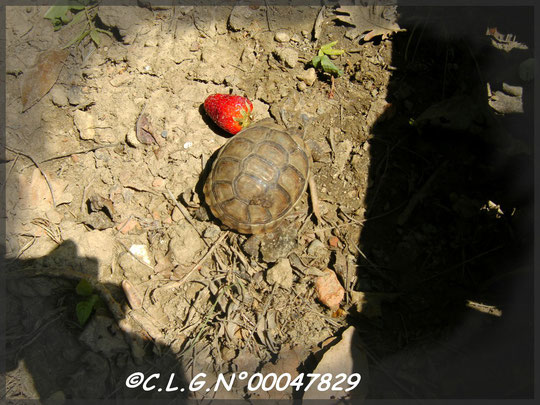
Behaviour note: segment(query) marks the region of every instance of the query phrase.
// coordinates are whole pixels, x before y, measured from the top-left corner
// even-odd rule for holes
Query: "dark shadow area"
[[[120,285],[100,284],[96,281],[98,267],[97,260],[78,256],[76,244],[69,240],[64,242],[48,255],[39,259],[4,261],[6,288],[5,306],[6,312],[6,339],[5,362],[6,366],[7,398],[20,400],[31,392],[43,400],[50,399],[61,400],[99,399],[106,400],[159,398],[169,400],[187,397],[188,389],[180,393],[180,388],[188,386],[177,357],[169,348],[154,341],[145,332],[134,328],[129,334],[118,325],[138,326],[125,320],[133,316]],[[96,306],[86,325],[82,327],[77,318],[77,304],[87,298],[77,293],[77,284],[81,278],[88,280],[103,305]],[[144,390],[142,381],[134,388],[125,387],[129,376],[137,372],[143,373],[151,390]],[[166,392],[167,387],[178,387],[178,391]],[[159,374],[159,378],[149,378],[154,374]],[[111,307],[115,308],[117,313],[113,315]],[[130,381],[136,381],[138,377],[132,377]]]
[[[359,314],[351,320],[359,329],[370,360],[370,398],[531,398],[533,394],[534,339],[533,306],[533,81],[520,80],[519,64],[534,55],[532,7],[398,7],[399,25],[408,31],[397,33],[393,38],[392,74],[387,100],[392,105],[372,129],[375,136],[369,141],[371,154],[370,185],[366,199],[366,218],[359,244],[369,261],[359,256],[357,291],[384,294],[381,317],[373,319]],[[497,114],[488,104],[487,82],[493,94],[505,85],[522,87],[523,113]],[[494,27],[499,33],[515,35],[515,40],[526,45],[528,49],[499,50],[485,31]]]

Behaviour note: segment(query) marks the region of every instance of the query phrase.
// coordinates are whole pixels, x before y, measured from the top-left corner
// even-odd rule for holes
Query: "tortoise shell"
[[[300,199],[307,187],[312,164],[311,156],[307,147],[302,138],[279,126],[268,118],[251,125],[237,134],[226,143],[218,153],[204,187],[205,199],[213,214],[225,225],[242,233],[252,233],[256,234],[271,231],[293,208]]]

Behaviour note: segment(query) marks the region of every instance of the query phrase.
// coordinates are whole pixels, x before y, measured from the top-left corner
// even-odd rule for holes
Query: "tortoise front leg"
[[[313,212],[317,219],[317,224],[322,224],[322,218],[320,214],[319,203],[316,186],[315,179],[312,173],[309,178],[309,183],[308,181]]]

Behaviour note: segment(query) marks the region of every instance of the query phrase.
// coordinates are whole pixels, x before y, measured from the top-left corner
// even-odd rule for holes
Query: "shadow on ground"
[[[531,398],[533,391],[533,83],[520,80],[518,74],[519,64],[533,56],[533,9],[525,7],[401,7],[399,25],[408,30],[395,35],[393,42],[393,72],[387,97],[391,106],[372,128],[374,136],[370,141],[370,186],[366,199],[366,220],[359,243],[368,260],[359,256],[357,289],[368,293],[383,293],[382,315],[377,320],[355,315],[351,320],[359,329],[371,363],[370,398]],[[503,83],[523,87],[523,113],[498,115],[489,107],[486,83],[490,83],[492,92],[500,90]],[[530,49],[505,52],[493,47],[486,33],[488,27],[505,34],[513,34]]]
[[[64,242],[48,255],[39,259],[6,261],[6,295],[5,299],[6,317],[6,350],[5,354],[7,397],[13,399],[24,399],[30,396],[43,399],[146,399],[159,395],[160,399],[185,398],[187,394],[180,392],[180,388],[187,387],[182,370],[175,355],[169,349],[144,338],[145,334],[135,329],[131,333],[121,330],[118,325],[123,323],[132,313],[119,286],[97,283],[98,262],[93,258],[79,257],[75,243],[69,240]],[[88,299],[76,292],[78,281],[83,278],[94,286],[92,293],[98,294],[103,305],[97,306],[84,329],[77,319],[77,304]],[[129,376],[137,372],[145,375],[146,387],[155,389],[143,389],[144,382],[137,383],[135,388],[125,387]],[[179,387],[176,391],[167,392],[166,387]],[[162,355],[148,357],[152,351]],[[111,306],[117,310],[114,316],[110,311]],[[149,378],[156,373],[161,376]],[[132,377],[134,384],[138,377]]]

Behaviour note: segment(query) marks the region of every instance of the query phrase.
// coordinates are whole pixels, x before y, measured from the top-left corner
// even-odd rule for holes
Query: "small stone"
[[[93,117],[90,113],[79,110],[74,111],[74,121],[75,125],[79,131],[80,138],[84,140],[93,140],[95,137],[94,121]]]
[[[148,265],[151,265],[151,262],[149,250],[147,246],[142,244],[134,244],[129,249],[130,253],[142,262]]]
[[[299,35],[297,34],[295,34],[291,37],[291,41],[296,43],[300,43],[301,41],[301,39]]]
[[[136,134],[135,129],[131,129],[127,132],[126,137],[126,141],[128,144],[129,145],[133,147],[139,147],[142,145],[137,138]]]
[[[216,225],[212,224],[204,231],[203,236],[206,238],[213,239],[217,237],[220,233],[221,232],[220,228]]]
[[[317,256],[323,251],[327,250],[326,249],[324,245],[320,240],[316,239],[309,244],[307,251],[307,254],[312,257]]]
[[[55,86],[50,90],[52,102],[57,106],[62,107],[68,105],[68,98],[66,93],[63,87]]]
[[[115,129],[111,128],[99,128],[95,130],[95,139],[98,143],[103,144],[111,144],[116,142],[116,137],[117,133]]]
[[[83,103],[84,99],[84,97],[82,93],[81,88],[76,86],[72,86],[68,91],[67,97],[70,105],[79,105]]]
[[[306,83],[302,82],[299,82],[297,85],[298,90],[300,91],[304,91],[308,88],[307,87]]]
[[[193,227],[183,220],[182,222],[175,226],[177,235],[172,237],[169,243],[169,252],[172,254],[173,264],[179,264],[186,265],[194,262],[197,256],[198,251],[204,247],[202,240],[197,232],[193,228]]]
[[[135,258],[132,254],[126,252],[118,258],[118,265],[122,270],[124,274],[129,274],[130,279],[132,280],[136,279],[147,280],[154,272],[152,268],[144,264],[139,260]]]
[[[247,239],[242,246],[242,247],[244,251],[249,257],[253,258],[257,258],[259,255],[259,251],[261,243],[260,239],[257,235],[253,235]]]
[[[290,38],[290,36],[288,32],[284,30],[278,30],[275,34],[274,38],[277,42],[284,43],[289,42]]]
[[[266,233],[261,236],[261,245],[260,249],[264,262],[275,262],[282,258],[287,257],[292,250],[296,247],[297,241],[297,232],[294,228],[290,227],[287,229],[281,229],[277,232]]]
[[[222,349],[221,354],[223,361],[228,362],[232,360],[236,357],[236,350],[233,349],[228,347],[226,347]]]
[[[312,67],[302,72],[301,74],[297,75],[297,78],[303,82],[308,86],[312,86],[316,80],[317,79],[317,75],[315,69]]]
[[[165,184],[165,180],[162,178],[158,177],[153,180],[152,185],[153,188],[162,188]]]
[[[293,280],[293,272],[292,268],[288,259],[284,258],[279,260],[276,265],[275,265],[267,271],[266,279],[269,284],[273,285],[277,283],[279,285],[285,289],[289,289],[292,288]]]
[[[322,304],[328,307],[333,311],[337,310],[345,294],[345,290],[341,285],[335,273],[331,269],[326,269],[323,276],[318,277],[315,282],[315,286],[318,298]]]
[[[256,56],[255,51],[252,47],[248,46],[243,49],[240,60],[243,64],[249,63],[253,64],[256,60]]]
[[[329,238],[328,242],[331,247],[334,248],[338,247],[339,243],[339,238],[335,236],[333,236]]]
[[[295,67],[298,61],[298,52],[295,50],[291,48],[285,47],[287,48],[281,48],[275,51],[275,55],[276,55],[278,59],[284,63],[286,67],[293,68]]]
[[[117,226],[117,230],[123,234],[127,234],[131,231],[137,228],[141,229],[139,222],[134,218],[129,218],[129,219],[125,221]]]

